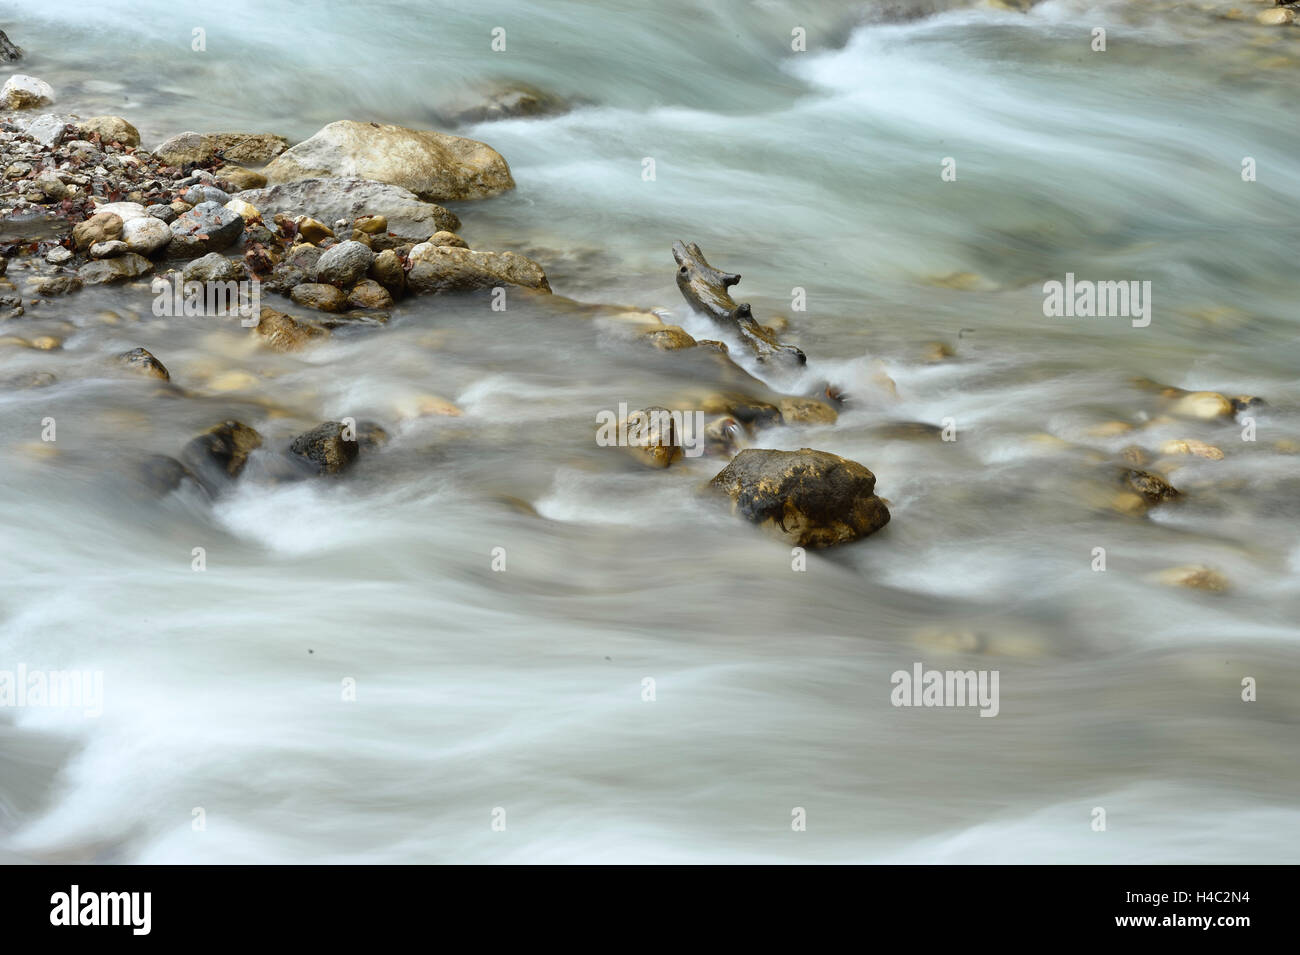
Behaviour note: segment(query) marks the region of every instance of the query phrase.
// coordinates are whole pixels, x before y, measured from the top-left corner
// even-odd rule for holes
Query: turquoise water
[[[0,370],[54,369],[58,387],[0,395],[0,441],[7,450],[0,660],[105,671],[105,713],[95,721],[49,710],[0,711],[0,849],[15,858],[120,861],[1294,861],[1297,571],[1297,402],[1295,88],[1300,32],[1220,19],[1212,5],[1042,3],[1029,12],[844,4],[792,4],[384,3],[85,4],[73,11],[0,9],[0,22],[70,112],[124,114],[152,144],[181,129],[274,131],[298,140],[340,117],[426,125],[442,104],[495,77],[529,82],[581,103],[564,116],[464,126],[508,158],[519,188],[501,198],[456,207],[473,247],[524,250],[544,265],[557,294],[663,309],[700,338],[718,333],[686,312],[672,283],[671,241],[686,238],[734,272],[760,320],[782,314],[810,362],[806,380],[768,380],[787,391],[830,378],[854,398],[835,426],[761,433],[758,446],[824,448],[868,465],[894,516],[886,531],[791,571],[789,554],[695,496],[718,460],[644,473],[590,440],[598,410],[677,401],[714,385],[704,364],[630,348],[604,326],[515,304],[503,315],[449,300],[407,302],[386,329],[292,357],[251,349],[238,329],[151,318],[144,293],[81,292],[24,325],[66,338],[62,353],[0,350]],[[384,422],[395,441],[341,484],[277,486],[252,481],[216,505],[179,495],[159,503],[132,499],[124,461],[175,448],[213,421],[240,416],[275,441],[344,413]],[[1193,438],[1222,448],[1225,458],[1166,461],[1188,500],[1142,519],[1114,512],[1106,462],[1124,447]],[[1000,716],[891,707],[889,675],[913,665],[1000,670]],[[1152,282],[1152,321],[1045,318],[1042,284],[1065,277]],[[1259,397],[1256,442],[1242,441],[1242,422],[1175,419],[1132,378]],[[145,344],[197,397],[169,404],[101,373],[103,354]],[[1163,587],[1149,575],[1185,563],[1212,565],[1233,583],[1223,595]],[[886,437],[882,424],[955,420],[956,442]],[[460,418],[412,417],[402,409],[429,393],[456,403]],[[56,456],[31,450],[44,415],[61,422]],[[232,393],[217,383],[232,371],[257,381]],[[953,346],[953,360],[925,361],[932,341]],[[1240,701],[1241,678],[1259,679],[1258,702]],[[808,809],[808,831],[790,832],[791,808]],[[210,569],[191,571],[192,547],[206,547]],[[1089,827],[1097,805],[1113,820],[1105,834]],[[808,30],[807,52],[789,49],[794,26]],[[1107,28],[1107,51],[1090,50],[1093,27]],[[489,569],[495,546],[509,553],[507,572]],[[1106,436],[1093,427],[1118,420],[1135,430]],[[340,701],[341,680],[357,681],[356,703]],[[506,832],[489,828],[494,808],[508,810]],[[1091,570],[1094,547],[1107,549],[1106,573]],[[495,26],[506,28],[506,52],[489,48]]]

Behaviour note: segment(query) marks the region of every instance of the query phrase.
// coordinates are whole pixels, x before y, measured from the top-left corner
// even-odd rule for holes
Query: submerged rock
[[[1160,445],[1160,452],[1165,455],[1191,455],[1212,460],[1220,460],[1224,459],[1224,453],[1221,449],[1195,439],[1168,440]]]
[[[875,476],[863,465],[827,452],[804,448],[797,451],[749,449],[740,452],[732,462],[710,481],[710,487],[729,496],[734,510],[795,546],[820,548],[853,541],[876,532],[891,519],[884,501],[874,495]]]
[[[332,122],[306,140],[281,153],[264,171],[272,184],[319,177],[354,177],[388,183],[408,189],[420,198],[435,202],[491,197],[515,187],[505,158],[482,142],[433,131],[411,129],[394,125],[351,121]]]
[[[794,396],[780,398],[778,405],[783,422],[787,424],[834,424],[838,418],[838,412],[826,402],[813,398]]]
[[[1285,7],[1274,7],[1274,8],[1261,11],[1256,14],[1256,21],[1265,25],[1285,25],[1294,22],[1296,18],[1296,12],[1292,9]]]
[[[1188,565],[1168,568],[1153,575],[1155,581],[1168,586],[1175,586],[1211,592],[1224,592],[1232,588],[1230,582],[1224,574],[1212,568],[1202,565]]]
[[[353,220],[366,215],[384,218],[385,231],[414,240],[423,239],[440,230],[454,230],[460,228],[460,220],[455,214],[436,204],[423,201],[409,190],[396,185],[359,178],[305,178],[239,193],[235,198],[249,202],[268,215],[276,213],[307,213],[331,221],[342,219]]]
[[[171,379],[166,367],[151,353],[140,346],[118,356],[118,360],[134,371],[144,375],[167,381]]]
[[[379,423],[369,420],[358,421],[356,427],[358,442],[363,446],[369,448],[379,448],[387,444],[392,439],[389,434]]]
[[[735,455],[740,449],[739,443],[744,434],[744,429],[737,420],[728,415],[712,419],[705,427],[705,453],[711,456],[723,456],[729,459]]]
[[[1180,497],[1181,493],[1160,476],[1148,471],[1136,469],[1124,469],[1121,474],[1122,483],[1130,490],[1138,495],[1147,505],[1155,505]]]
[[[700,403],[701,410],[711,415],[724,414],[734,418],[750,428],[759,428],[782,423],[782,412],[776,405],[743,393],[719,393],[706,396]]]
[[[34,287],[35,294],[40,297],[51,297],[68,294],[78,291],[83,287],[83,281],[75,275],[60,274],[43,278],[37,281]]]
[[[673,325],[665,325],[660,327],[650,327],[641,333],[642,339],[656,348],[663,351],[674,351],[687,348],[695,348],[698,344],[697,340],[679,326]]]
[[[328,337],[329,333],[324,329],[308,323],[299,321],[288,314],[263,306],[261,310],[259,322],[255,329],[256,334],[270,347],[278,351],[287,352],[295,351],[314,341]]]
[[[342,422],[332,421],[323,423],[294,439],[290,447],[291,452],[313,463],[320,473],[336,474],[350,466],[359,456],[359,445],[355,434],[350,433]]]
[[[627,442],[623,449],[628,452],[640,463],[648,467],[660,469],[668,467],[683,455],[683,436],[676,433],[676,426],[668,409],[659,406],[630,412],[624,421],[618,423],[619,431],[627,435]]]
[[[399,258],[394,250],[389,249],[381,252],[375,256],[368,273],[370,277],[381,285],[393,296],[398,296],[404,291],[406,283],[406,273]]]
[[[181,461],[201,476],[233,479],[241,473],[251,452],[263,444],[262,436],[254,429],[234,420],[227,420],[191,440],[182,451]]]
[[[1180,416],[1205,420],[1223,417],[1231,417],[1235,412],[1233,402],[1225,396],[1215,392],[1191,392],[1182,395],[1169,408],[1170,413]]]
[[[139,467],[139,478],[150,490],[159,495],[166,494],[179,488],[185,480],[197,481],[195,475],[180,460],[164,455],[150,455]]]
[[[569,111],[571,105],[564,98],[527,83],[499,80],[490,82],[460,96],[452,98],[436,107],[436,114],[441,121],[452,124],[474,123],[516,118],[536,118],[559,115]]]

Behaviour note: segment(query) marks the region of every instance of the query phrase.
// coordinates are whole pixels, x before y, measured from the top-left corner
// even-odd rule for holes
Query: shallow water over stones
[[[619,19],[599,5],[557,3],[511,31],[511,58],[492,60],[483,21],[511,9],[491,2],[477,10],[339,5],[318,21],[288,8],[235,4],[204,59],[184,46],[194,13],[157,3],[128,25],[113,5],[89,5],[74,24],[47,10],[16,40],[70,111],[123,114],[151,145],[184,130],[262,129],[298,140],[341,117],[421,125],[433,84],[422,46],[435,29],[456,55],[437,66],[451,88],[503,71],[588,102],[565,114],[461,127],[505,155],[518,188],[493,199],[452,205],[470,249],[514,251],[539,261],[556,296],[439,295],[396,302],[385,326],[346,324],[279,351],[234,319],[155,317],[147,278],[46,299],[0,327],[0,445],[4,450],[1,659],[105,671],[104,716],[0,709],[0,855],[109,861],[702,861],[1294,861],[1300,427],[1293,255],[1294,37],[1181,6],[1178,14],[1106,4],[1111,50],[1091,54],[1092,5],[1042,3],[1027,15],[978,9],[905,24],[874,23],[869,4],[769,5],[717,32],[704,8],[676,2]],[[700,491],[725,463],[707,454],[655,470],[592,440],[597,413],[626,407],[710,408],[739,447],[818,448],[867,466],[892,520],[860,543],[808,554],[807,565]],[[809,357],[806,369],[760,367],[734,339],[729,354],[763,381],[746,381],[702,347],[663,352],[638,340],[653,308],[698,340],[728,336],[680,300],[670,246],[680,238],[744,277],[742,299]],[[914,663],[1001,671],[1001,713],[899,711],[889,704],[889,675]],[[1066,277],[1153,281],[1153,323],[1045,317],[1042,284]],[[292,461],[295,438],[348,417],[386,432],[338,475],[305,477]],[[186,478],[188,443],[229,421],[259,434],[229,486]],[[830,381],[848,399],[833,419],[780,424],[780,395],[808,395]],[[1168,387],[1267,402],[1204,416]],[[1125,483],[1128,470],[1159,474],[1179,496],[1150,503]],[[165,366],[171,382],[135,373],[115,358],[142,347]],[[1095,804],[1124,817],[1124,840],[1100,838],[1087,828]],[[391,71],[366,62],[367,20],[384,25]],[[57,51],[95,47],[118,56],[111,77]],[[223,818],[219,839],[194,837],[193,806]],[[507,805],[516,842],[493,841],[487,813]],[[790,807],[807,806],[813,825],[791,843]],[[789,52],[790,24],[809,26],[809,52]],[[16,260],[5,277],[24,291],[35,272]],[[1259,702],[1240,702],[1242,677],[1261,678]],[[340,702],[342,680],[356,680],[357,704]],[[281,296],[268,306],[319,321]],[[1248,154],[1261,172],[1252,184],[1239,175]]]

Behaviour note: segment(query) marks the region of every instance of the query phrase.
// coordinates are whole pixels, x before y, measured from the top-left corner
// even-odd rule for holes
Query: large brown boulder
[[[283,152],[264,170],[271,185],[309,178],[344,177],[367,179],[399,186],[429,202],[492,197],[515,187],[505,158],[484,143],[435,131],[411,129],[394,125],[340,120],[326,126],[311,137]]]
[[[740,452],[708,485],[730,497],[734,510],[769,531],[783,537],[794,546],[820,548],[857,540],[882,528],[891,518],[884,502],[874,494],[875,476],[863,465],[830,453],[805,448],[797,451],[749,449]]]

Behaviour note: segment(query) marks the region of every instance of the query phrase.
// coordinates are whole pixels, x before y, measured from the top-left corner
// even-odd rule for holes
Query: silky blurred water
[[[507,156],[519,188],[498,199],[456,206],[473,247],[522,250],[542,263],[561,296],[662,309],[700,338],[720,333],[684,309],[673,283],[672,240],[697,241],[714,263],[745,276],[737,290],[762,320],[782,314],[810,363],[804,380],[765,379],[786,392],[829,378],[853,398],[835,425],[763,431],[758,446],[831,450],[871,467],[894,518],[873,538],[791,565],[791,554],[697,493],[724,461],[709,456],[654,473],[591,440],[598,410],[683,403],[722,384],[716,363],[629,345],[610,323],[542,308],[518,295],[503,314],[476,300],[407,300],[387,327],[288,356],[258,348],[233,321],[153,318],[149,289],[90,291],[31,310],[0,333],[64,337],[58,353],[0,345],[0,378],[50,370],[57,385],[1,392],[0,668],[100,669],[106,685],[102,717],[46,708],[0,709],[0,855],[15,861],[194,862],[542,861],[1296,862],[1300,463],[1295,292],[1297,128],[1293,121],[1300,32],[1219,18],[1228,5],[1045,2],[1028,13],[940,4],[766,3],[105,3],[45,8],[0,4],[0,23],[69,112],[124,114],[151,145],[181,130],[272,130],[298,140],[340,117],[428,126],[443,104],[494,78],[526,81],[582,103],[564,116],[463,126]],[[133,468],[227,417],[255,426],[268,440],[236,491],[214,502],[188,491],[154,499]],[[319,421],[348,415],[380,422],[394,438],[339,481],[274,484],[269,453]],[[1161,461],[1187,500],[1138,519],[1112,510],[1112,464],[1122,447],[1193,438],[1221,447],[1226,458]],[[931,668],[999,670],[1001,713],[892,707],[890,673],[920,662]],[[1065,277],[1153,282],[1153,320],[1045,318],[1042,284]],[[1178,420],[1138,376],[1173,386],[1263,396],[1251,442],[1241,421]],[[115,371],[108,357],[142,345],[163,359],[183,397]],[[1185,563],[1213,566],[1233,583],[1226,594],[1165,587],[1150,575]],[[958,440],[897,436],[884,425],[950,419]],[[457,404],[461,417],[413,415],[431,395]],[[934,340],[956,350],[947,362],[924,360]],[[1117,420],[1135,430],[1099,438],[1094,426]],[[790,50],[792,28],[807,29],[807,52]],[[1096,26],[1107,28],[1107,52],[1089,49]],[[57,420],[57,442],[39,440],[44,418]],[[1244,677],[1258,681],[1258,701],[1241,701]]]

